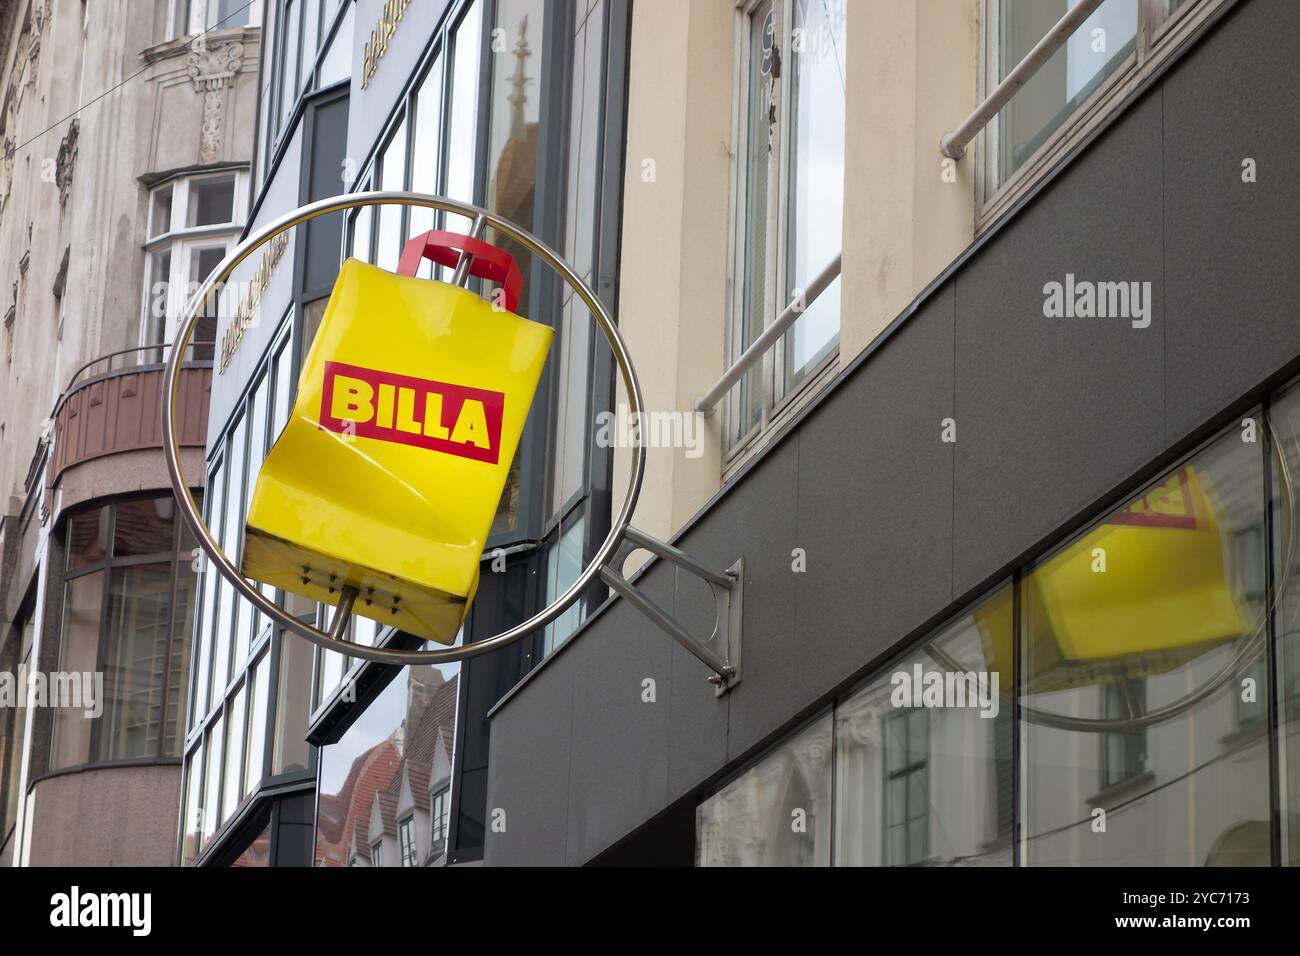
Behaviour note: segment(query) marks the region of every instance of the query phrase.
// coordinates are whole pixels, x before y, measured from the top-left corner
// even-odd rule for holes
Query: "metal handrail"
[[[968,118],[954,130],[942,136],[939,144],[941,153],[947,157],[958,160],[964,157],[967,145],[1020,89],[1026,85],[1046,62],[1099,6],[1105,0],[1082,0],[1069,9],[1062,17],[990,93]]]
[[[159,361],[144,363],[130,367],[136,369],[146,369],[150,367],[163,368],[166,360],[160,357],[165,356],[171,348],[171,343],[147,344],[119,350],[99,356],[83,364],[71,375],[67,386],[60,394],[49,419],[55,419],[62,407],[80,383],[82,375],[89,369],[105,361],[109,363],[108,368],[97,374],[108,374],[113,371],[112,360],[120,356],[157,350],[160,356]],[[190,362],[204,361],[193,358],[193,353],[201,348],[212,347],[214,351],[217,343],[214,341],[190,343],[187,348],[191,355]]]
[[[1105,0],[1080,0],[1046,34],[957,129],[944,135],[940,142],[941,153],[951,158],[961,160],[970,141],[1037,72],[1065,41]],[[842,256],[840,252],[809,284],[736,360],[710,389],[695,400],[693,409],[707,416],[712,415],[723,397],[796,321],[841,272]]]
[[[693,406],[694,410],[708,416],[712,415],[717,405],[730,389],[797,320],[841,273],[842,253],[837,253],[831,261],[805,288],[795,295],[789,304],[773,323],[764,330],[723,374],[715,385],[696,399]]]

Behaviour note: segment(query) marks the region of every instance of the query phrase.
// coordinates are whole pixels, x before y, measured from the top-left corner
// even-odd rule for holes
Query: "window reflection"
[[[1137,0],[1108,0],[1086,19],[1000,112],[998,129],[998,182],[1005,182],[1088,99],[1134,50],[1137,28]],[[1000,0],[998,11],[999,61],[998,79],[1002,81],[1078,0]]]
[[[440,866],[447,852],[449,796],[458,689],[458,668],[454,665],[440,668],[426,666],[402,668],[337,743],[321,748],[319,770],[319,796],[314,865],[334,867],[374,865],[376,850],[380,866]]]
[[[1273,510],[1277,539],[1274,554],[1278,563],[1285,562],[1288,551],[1291,555],[1289,570],[1284,564],[1278,571],[1279,600],[1274,623],[1277,645],[1277,671],[1275,689],[1278,705],[1279,785],[1288,802],[1281,816],[1282,862],[1293,866],[1300,865],[1300,541],[1296,540],[1297,525],[1300,521],[1300,489],[1295,486],[1300,480],[1300,386],[1294,386],[1274,403],[1271,416],[1288,467],[1285,475],[1274,464],[1273,475],[1274,502]],[[1241,703],[1239,713],[1243,725],[1259,718],[1260,707]],[[1258,678],[1266,671],[1259,665],[1249,673]],[[1290,506],[1285,508],[1289,480],[1291,497]],[[1266,683],[1260,679],[1261,697]]]
[[[1244,442],[1236,428],[1032,570],[1022,581],[1022,658],[1025,675],[1022,743],[1025,763],[1022,850],[1025,863],[1051,865],[1267,865],[1270,804],[1267,738],[1262,726],[1240,721],[1241,679],[1253,662],[1262,665],[1266,646],[1263,444]],[[1266,708],[1266,696],[1258,693],[1254,708]]]
[[[842,236],[845,77],[844,68],[846,10],[843,3],[797,1],[792,5],[793,29],[800,41],[791,43],[790,129],[788,202],[789,234],[787,240],[785,289],[782,306],[826,267],[841,250]],[[785,379],[787,388],[795,386],[833,350],[838,339],[840,316],[840,282],[838,277],[806,310],[785,337]]]
[[[697,863],[702,866],[811,866],[830,864],[830,820],[832,720],[829,711],[700,806],[697,813]]]
[[[179,534],[177,510],[171,495],[129,499],[70,514],[63,537],[68,556],[63,587],[62,625],[56,636],[59,643],[59,670],[69,675],[66,688],[75,695],[80,684],[102,674],[102,715],[87,717],[82,707],[60,706],[53,710],[48,768],[54,770],[95,762],[175,756],[179,753],[179,720],[188,661],[195,584],[188,539]]]
[[[1012,646],[1009,585],[879,676],[836,708],[836,865],[1011,865],[1013,783],[1010,662],[999,660],[999,652]],[[953,706],[929,707],[922,691],[934,679],[954,686]],[[961,701],[954,692],[960,683]]]

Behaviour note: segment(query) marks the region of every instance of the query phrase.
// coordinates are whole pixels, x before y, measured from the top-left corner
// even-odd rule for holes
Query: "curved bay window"
[[[117,501],[78,510],[67,519],[64,541],[66,555],[58,671],[64,689],[81,689],[80,700],[91,706],[65,706],[54,709],[49,764],[50,771],[99,763],[179,757],[183,679],[187,671],[195,578],[191,566],[194,541],[179,517],[171,494]]]

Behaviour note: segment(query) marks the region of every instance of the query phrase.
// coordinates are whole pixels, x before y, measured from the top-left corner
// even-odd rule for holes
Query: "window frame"
[[[178,639],[190,641],[189,661],[194,659],[193,626],[200,596],[196,580],[188,624],[179,630],[172,629],[179,580],[190,552],[181,550],[188,536],[173,495],[151,491],[89,502],[71,509],[61,522],[60,566],[56,570],[59,593],[57,614],[49,619],[58,621],[55,667],[63,669],[66,636],[63,618],[69,584],[81,578],[101,574],[98,625],[95,652],[95,669],[106,676],[114,670],[108,654],[117,649],[112,636],[113,581],[115,573],[126,569],[168,564],[168,633],[162,658],[166,663],[159,694],[157,742],[152,753],[131,757],[105,756],[106,720],[95,720],[90,723],[87,744],[88,759],[55,767],[55,743],[60,726],[57,712],[43,729],[48,747],[41,777],[77,772],[96,767],[179,762],[184,756],[187,738],[184,707],[177,708],[177,754],[167,753],[167,715],[173,693],[185,695],[194,669],[190,665],[175,688],[170,688],[170,666]],[[117,555],[116,534],[119,509],[123,503],[169,499],[173,504],[170,550],[128,555]],[[72,521],[79,516],[106,510],[104,557],[70,568],[67,535]],[[196,498],[203,501],[203,489],[191,489]],[[114,692],[106,678],[104,690],[106,697]],[[109,701],[103,701],[107,714]]]
[[[1177,10],[1169,11],[1170,0],[1136,0],[1136,28],[1134,50],[1115,71],[1101,81],[1093,92],[1072,112],[1004,182],[998,183],[998,145],[1001,115],[996,113],[983,128],[972,148],[975,156],[975,235],[983,233],[1046,176],[1097,127],[1111,117],[1138,85],[1167,59],[1200,26],[1216,16],[1236,0],[1190,0]],[[979,14],[977,102],[982,102],[998,84],[1000,57],[1000,0],[981,0]]]
[[[414,824],[414,814],[410,813],[398,822],[398,838],[400,867],[405,868],[412,868],[418,866],[418,842],[416,838]]]
[[[223,259],[239,240],[247,214],[248,184],[249,171],[244,163],[169,177],[149,188],[146,203],[146,221],[151,231],[160,193],[171,193],[167,228],[147,238],[144,244],[143,289],[138,338],[140,346],[169,344],[175,337],[181,318],[193,301],[190,275],[198,253],[220,247]],[[234,179],[230,222],[198,226],[187,225],[192,205],[192,186],[224,178]],[[161,316],[155,314],[156,291],[153,268],[155,257],[165,253],[170,255]],[[160,335],[156,334],[159,321],[162,325]]]
[[[776,124],[769,123],[768,192],[766,203],[763,314],[760,333],[770,327],[794,297],[789,278],[791,148],[795,134],[791,109],[792,73],[793,0],[771,0],[775,30],[773,43],[780,71],[773,96]],[[744,326],[746,297],[745,253],[750,217],[746,205],[748,181],[746,161],[752,131],[747,127],[750,108],[750,39],[753,20],[765,0],[735,0],[732,136],[728,207],[729,236],[727,266],[729,279],[726,312],[726,363],[729,368],[745,350]],[[842,314],[837,319],[837,333],[822,357],[809,365],[796,382],[787,373],[792,325],[745,374],[755,376],[760,395],[758,421],[743,429],[744,415],[739,400],[744,377],[726,395],[723,436],[723,473],[746,457],[805,400],[823,386],[831,370],[839,367]]]

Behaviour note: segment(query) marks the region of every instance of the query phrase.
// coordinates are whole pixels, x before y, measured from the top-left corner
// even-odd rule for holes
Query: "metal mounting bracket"
[[[742,639],[743,558],[722,572],[704,566],[676,547],[630,526],[624,532],[624,542],[633,547],[622,554],[622,560],[601,567],[600,576],[607,585],[645,615],[675,641],[714,672],[708,679],[714,684],[716,696],[720,697],[739,683]],[[716,613],[714,630],[706,639],[699,640],[683,627],[675,618],[633,585],[616,569],[633,549],[645,549],[706,582],[713,593]],[[725,637],[726,655],[720,655],[709,646],[719,637]]]

